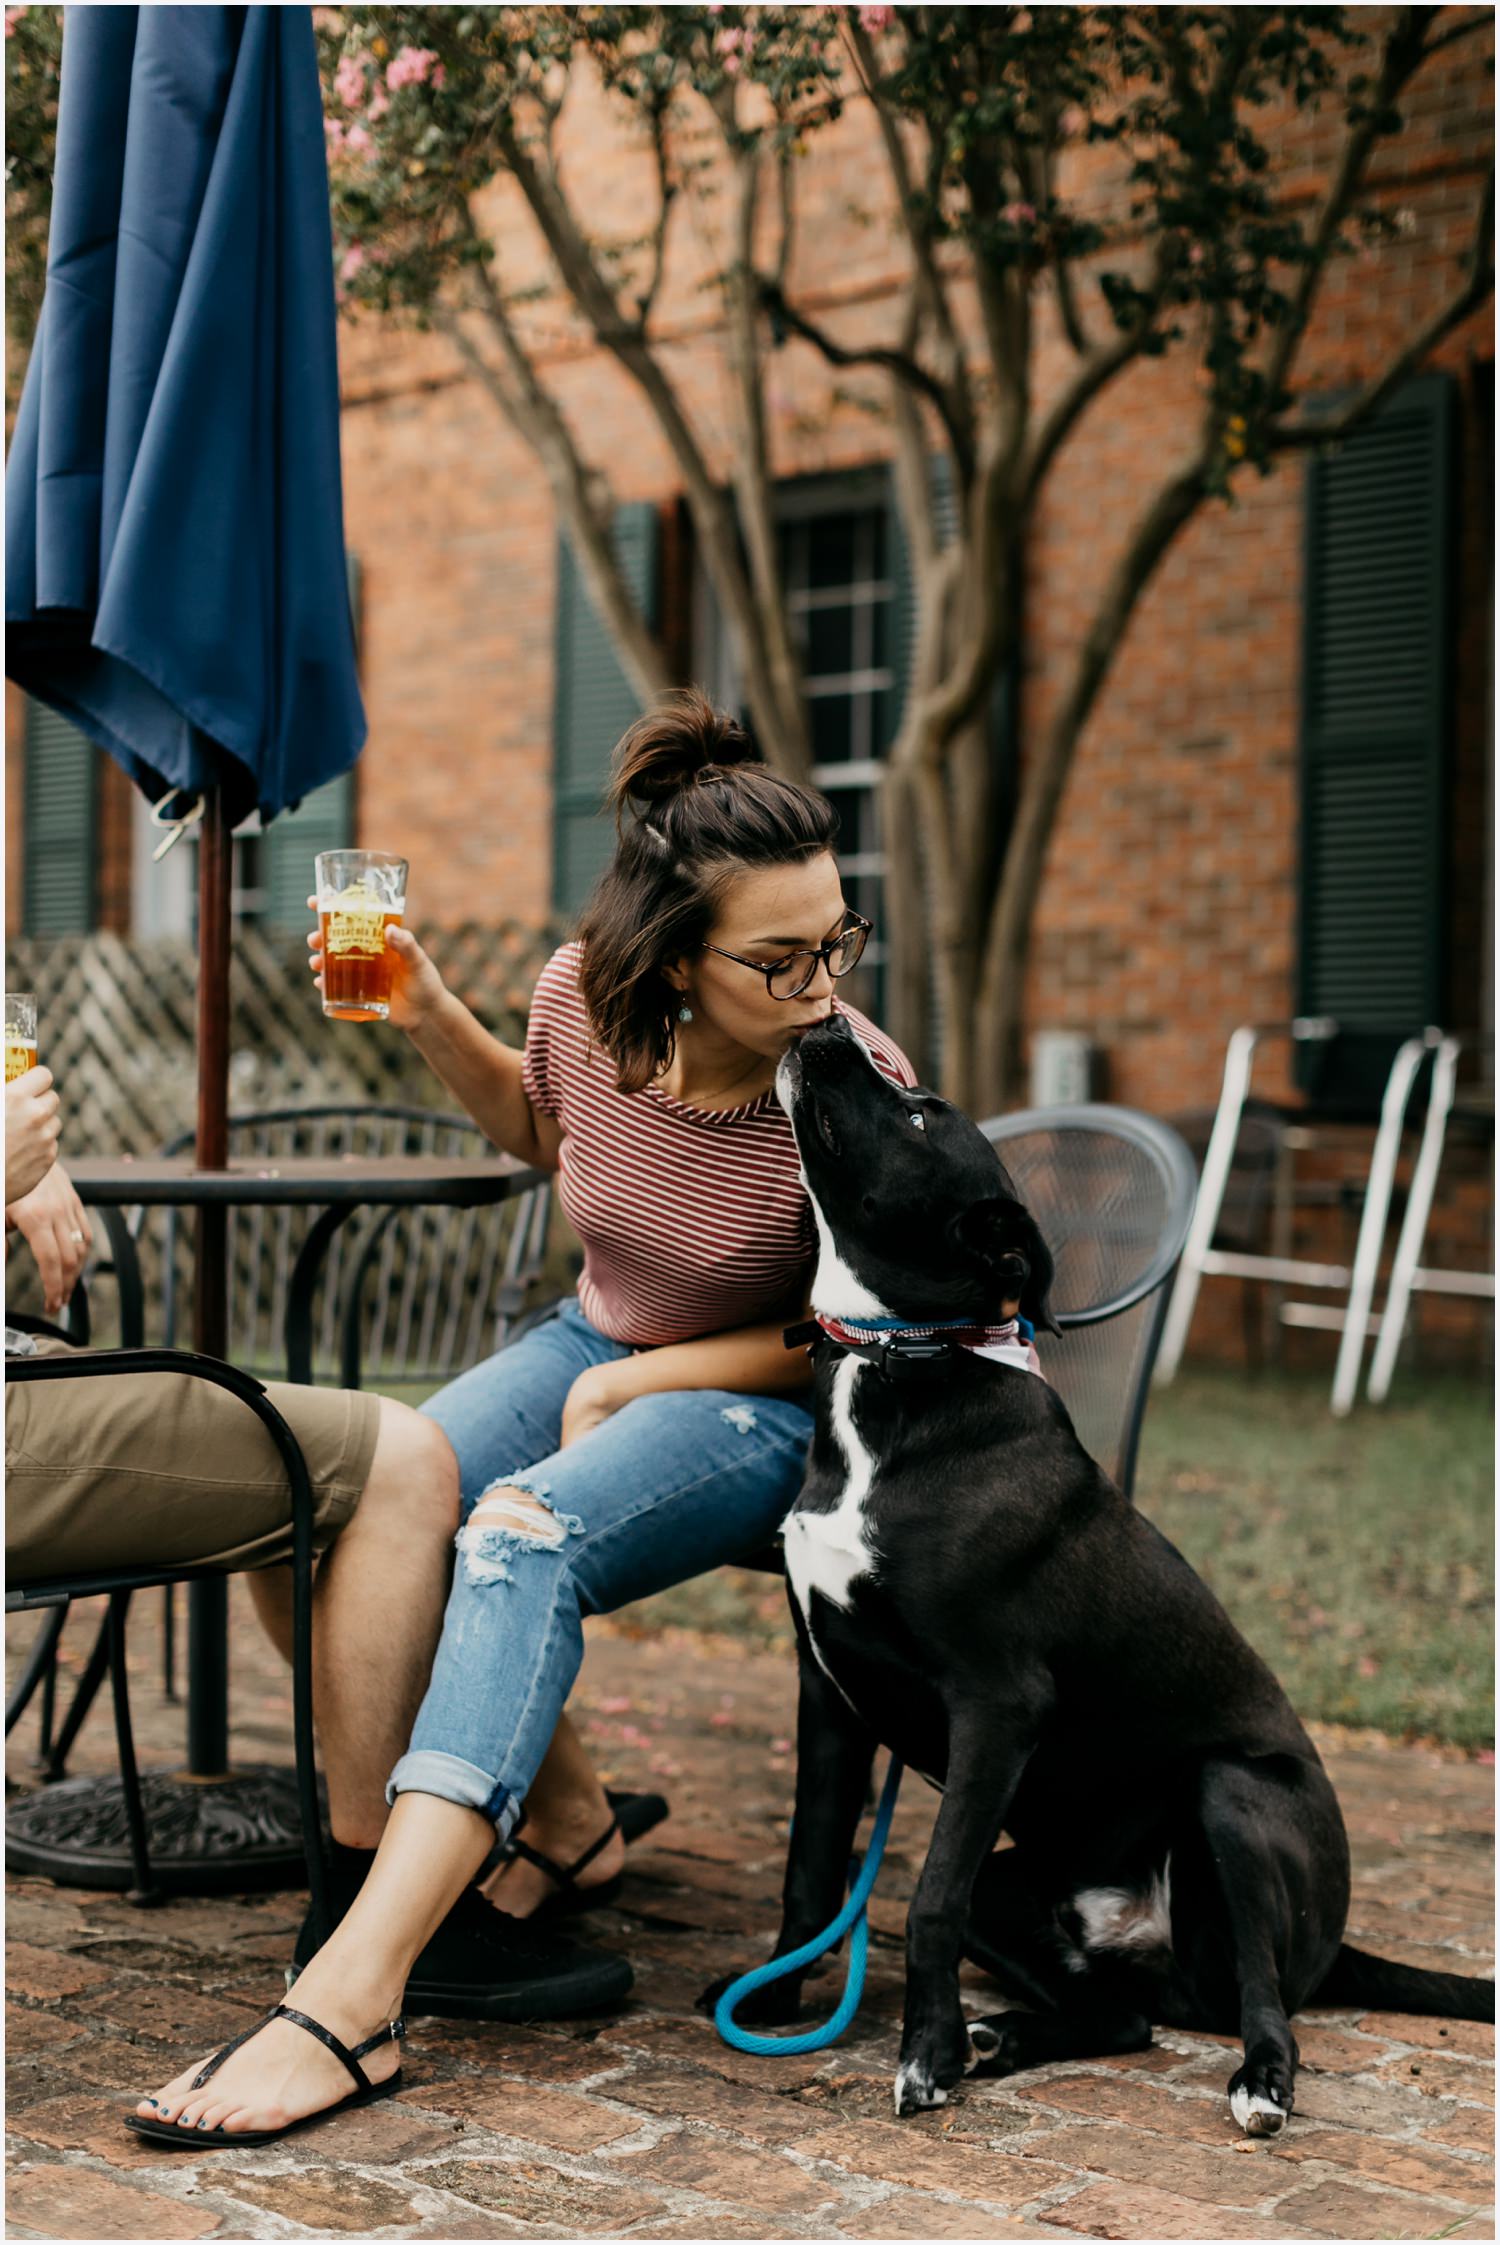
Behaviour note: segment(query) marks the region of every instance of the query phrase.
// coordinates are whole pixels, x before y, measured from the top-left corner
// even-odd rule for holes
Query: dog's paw
[[[938,2083],[929,2067],[923,2061],[910,2061],[899,2066],[894,2083],[894,2106],[897,2117],[901,2118],[946,2104],[949,2090]]]
[[[1021,2031],[1010,2017],[1004,2013],[968,2021],[967,2028],[971,2056],[966,2071],[978,2077],[998,2078],[1023,2069],[1027,2062],[1021,2043]]]
[[[799,2019],[801,2008],[801,1976],[793,1976],[764,1985],[747,1995],[735,2008],[734,2021],[741,2027],[773,2027],[793,2024]],[[712,2018],[722,1996],[741,1975],[732,1973],[721,1978],[703,1990],[697,2000],[696,2008]]]
[[[1257,2056],[1248,2060],[1232,2077],[1227,2088],[1233,2120],[1246,2135],[1259,2138],[1279,2134],[1293,2110],[1292,2069],[1279,2053],[1270,2057]]]

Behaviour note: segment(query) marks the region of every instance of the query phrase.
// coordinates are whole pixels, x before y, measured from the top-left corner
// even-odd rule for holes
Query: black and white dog
[[[1153,2022],[1241,2036],[1245,2057],[1227,2085],[1234,2120],[1253,2136],[1276,2132],[1291,2112],[1298,2053],[1288,2016],[1312,2001],[1477,2019],[1494,2016],[1492,1982],[1407,1969],[1342,1945],[1351,1878],[1343,1818],[1317,1752],[1276,1680],[1195,1573],[1084,1452],[1060,1397],[1012,1353],[932,1342],[849,1348],[817,1329],[815,1426],[806,1481],[784,1531],[800,1668],[796,1802],[777,1955],[815,1936],[836,1913],[877,1741],[943,1790],[930,1848],[908,1915],[906,2011],[894,2100],[901,2115],[939,2104],[962,2077],[1147,2047]],[[793,1124],[820,1244],[812,1307],[840,1326],[992,1319],[1008,1304],[1048,1332],[1052,1264],[1044,1243],[983,1132],[940,1097],[891,1085],[840,1016],[807,1033],[780,1063],[776,1091]],[[1023,2007],[965,2022],[956,1974],[967,1952]],[[789,1979],[742,2006],[743,2022],[782,2023],[798,2014],[800,1983]]]

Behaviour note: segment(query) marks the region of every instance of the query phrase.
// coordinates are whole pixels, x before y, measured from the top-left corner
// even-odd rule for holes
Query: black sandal
[[[350,2108],[366,2105],[394,2093],[402,2084],[400,2065],[388,2079],[373,2084],[356,2061],[387,2040],[400,2043],[406,2032],[405,2017],[397,2017],[350,2050],[338,2037],[311,2017],[280,2003],[262,2019],[221,2047],[200,2071],[185,2094],[189,2096],[210,2080],[227,2057],[276,2019],[285,2018],[320,2040],[341,2062],[357,2084],[355,2089],[332,2105],[275,2129],[233,2131],[220,2127],[209,2129],[132,2114],[125,2117],[125,2126],[140,2137],[175,2146],[265,2145]]]
[[[568,1915],[607,1904],[619,1891],[623,1882],[623,1872],[584,1889],[577,1884],[577,1874],[589,1865],[621,1829],[619,1816],[611,1812],[609,1823],[596,1839],[569,1865],[561,1864],[514,1834],[500,1845],[494,1860],[498,1863],[522,1859],[540,1869],[559,1889],[519,1922],[531,1923],[544,1918]],[[495,1906],[503,1909],[503,1904],[497,1900]]]

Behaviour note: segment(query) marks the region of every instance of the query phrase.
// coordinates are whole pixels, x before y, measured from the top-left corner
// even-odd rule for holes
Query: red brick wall
[[[1027,997],[1032,1025],[1084,1029],[1106,1049],[1110,1095],[1167,1114],[1214,1102],[1227,1032],[1239,1019],[1286,1016],[1294,1004],[1303,467],[1291,458],[1268,480],[1242,475],[1234,506],[1208,505],[1169,551],[1139,608],[1082,744],[1047,863]],[[365,566],[366,684],[373,730],[362,773],[361,835],[375,844],[400,832],[433,918],[541,914],[547,902],[554,524],[542,473],[439,337],[385,333],[366,324],[344,335],[345,467],[349,535]],[[1491,139],[1488,32],[1437,59],[1413,102],[1411,128],[1377,166],[1377,200],[1412,210],[1416,223],[1399,243],[1334,269],[1302,358],[1303,376],[1325,389],[1363,376],[1451,291]],[[1198,395],[1192,370],[1142,366],[1117,383],[1087,418],[1051,480],[1033,547],[1022,728],[1034,740],[1058,700],[1122,532],[1190,441]],[[1475,1021],[1484,855],[1485,686],[1489,639],[1490,316],[1486,310],[1436,354],[1463,382],[1464,494],[1454,782],[1452,1020]],[[795,294],[821,308],[844,338],[887,335],[899,265],[889,228],[855,206],[879,204],[879,170],[858,111],[851,111],[806,163]],[[655,426],[618,370],[587,349],[555,296],[521,314],[574,425],[623,498],[673,498],[681,485]],[[796,343],[775,360],[771,396],[776,466],[786,475],[880,459],[891,450],[885,423],[839,390],[879,405],[879,382],[837,376]],[[724,376],[711,299],[700,286],[723,213],[708,209],[670,277],[661,312],[675,339],[669,365],[701,427],[723,430]],[[612,232],[639,191],[633,152],[594,102],[582,100],[570,124],[589,161],[573,173]],[[1288,119],[1278,141],[1285,192],[1305,202],[1322,191],[1333,121]],[[1454,1180],[1435,1223],[1434,1259],[1482,1261],[1488,1191]],[[545,279],[530,225],[504,186],[494,192],[506,284]],[[1121,208],[1112,152],[1079,156],[1085,195],[1108,214]],[[1038,341],[1042,395],[1067,375],[1067,344],[1048,331]],[[1230,1287],[1206,1292],[1203,1333],[1238,1321]],[[1428,1318],[1474,1334],[1473,1308],[1429,1305]],[[1283,1057],[1268,1049],[1263,1089],[1286,1090]]]

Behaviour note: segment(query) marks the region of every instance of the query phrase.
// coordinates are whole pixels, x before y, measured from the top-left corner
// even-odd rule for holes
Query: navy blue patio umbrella
[[[230,831],[253,808],[267,821],[354,763],[367,731],[356,675],[343,537],[332,245],[321,99],[310,9],[300,6],[79,6],[66,9],[46,290],[6,469],[6,674],[116,757],[167,823],[200,819],[197,1162],[218,1169],[227,1161]],[[223,1210],[199,1216],[195,1344],[215,1355],[226,1349]],[[226,1758],[220,1709],[189,1753],[196,1774],[208,1774]],[[195,1624],[217,1594],[217,1586],[195,1588]]]

